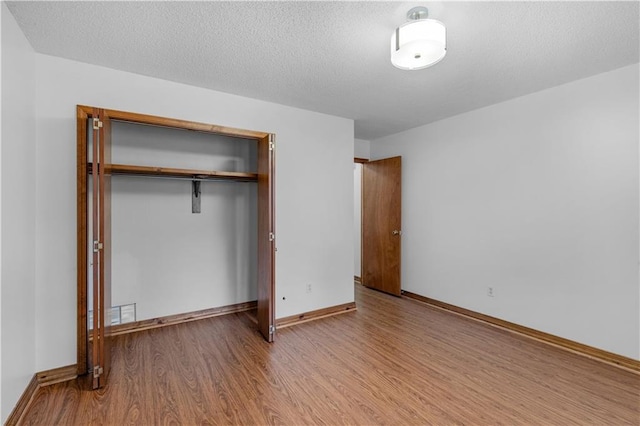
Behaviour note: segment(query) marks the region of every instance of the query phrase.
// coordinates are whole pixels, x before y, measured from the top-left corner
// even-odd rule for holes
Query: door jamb
[[[361,215],[360,222],[360,235],[361,233],[360,242],[360,274],[359,276],[361,285],[364,285],[363,281],[364,259],[362,255],[363,251],[363,241],[362,236],[364,232],[363,212],[362,208],[363,194],[363,183],[362,176],[363,170],[361,167],[361,177],[360,194],[361,202],[360,217]],[[367,163],[371,160],[364,158],[358,157],[354,157],[354,163],[361,164]]]

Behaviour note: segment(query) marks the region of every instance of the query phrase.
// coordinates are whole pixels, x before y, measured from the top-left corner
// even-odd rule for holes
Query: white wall
[[[201,213],[193,214],[191,208],[192,183],[188,180],[175,180],[122,176],[113,176],[112,181],[112,306],[136,303],[136,319],[140,320],[257,300],[257,183],[201,181]],[[224,171],[248,172],[257,170],[257,145],[255,141],[184,131],[114,122],[112,126],[112,159],[114,163]]]
[[[83,104],[276,133],[276,239],[278,251],[276,257],[276,316],[281,317],[354,301],[352,278],[353,260],[353,121],[283,106],[48,56],[36,54],[37,128],[36,165],[39,170],[36,185],[37,204],[48,207],[37,210],[36,291],[37,329],[36,368],[42,370],[76,362],[75,301],[76,296],[75,127],[75,104]],[[306,291],[306,285],[311,284],[311,294]]]
[[[36,133],[34,124],[35,106],[35,54],[3,1],[1,6],[2,96],[1,190],[1,222],[0,230],[2,250],[0,259],[1,307],[1,420],[5,421],[35,372],[35,298],[35,189],[36,171],[34,166]]]
[[[637,64],[430,124],[372,142],[372,159],[403,155],[403,289],[636,359],[640,358],[639,289],[638,274],[639,232],[639,69]],[[494,287],[495,297],[487,297],[487,287]]]
[[[361,213],[362,215],[362,200],[361,196],[362,192],[362,164],[356,162],[354,165],[354,276],[361,277],[361,254],[362,220]]]
[[[361,139],[354,139],[354,158],[361,158],[370,159],[370,141]]]

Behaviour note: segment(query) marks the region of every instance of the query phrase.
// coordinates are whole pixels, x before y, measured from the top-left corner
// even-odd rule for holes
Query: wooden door
[[[361,280],[363,285],[398,296],[401,294],[401,156],[363,163],[362,192],[362,275]]]
[[[103,110],[95,108],[93,114],[93,156],[92,160],[93,188],[92,198],[93,256],[93,302],[92,363],[93,389],[104,387],[111,367],[111,340],[110,336],[111,322],[111,170],[111,129],[110,120]]]
[[[274,135],[268,135],[258,141],[258,286],[257,317],[259,331],[268,342],[273,342],[275,335],[275,314],[274,303],[275,293],[274,289],[275,279],[275,222],[274,199],[275,159],[274,150],[275,144]]]

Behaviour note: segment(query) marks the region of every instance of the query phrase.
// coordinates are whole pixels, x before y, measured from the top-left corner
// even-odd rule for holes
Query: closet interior
[[[167,318],[190,320],[211,311],[257,306],[257,328],[268,342],[274,339],[274,256],[275,250],[274,207],[274,160],[275,136],[271,134],[187,121],[92,107],[77,106],[78,202],[78,374],[92,373],[94,389],[105,385],[109,372],[111,332],[124,322],[133,321],[132,331],[138,325],[163,322]]]

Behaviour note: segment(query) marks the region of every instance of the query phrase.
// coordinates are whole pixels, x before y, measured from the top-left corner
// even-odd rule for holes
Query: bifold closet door
[[[91,355],[93,384],[94,389],[104,387],[111,367],[111,347],[110,343],[111,315],[111,169],[111,125],[109,117],[105,114],[104,110],[95,108],[93,112],[92,124],[93,128],[92,167],[93,180],[92,203],[93,252],[93,303],[92,357]]]
[[[273,342],[275,331],[274,293],[275,273],[275,246],[274,175],[275,166],[274,149],[274,135],[269,135],[258,140],[258,296],[257,317],[259,331],[268,342]]]

